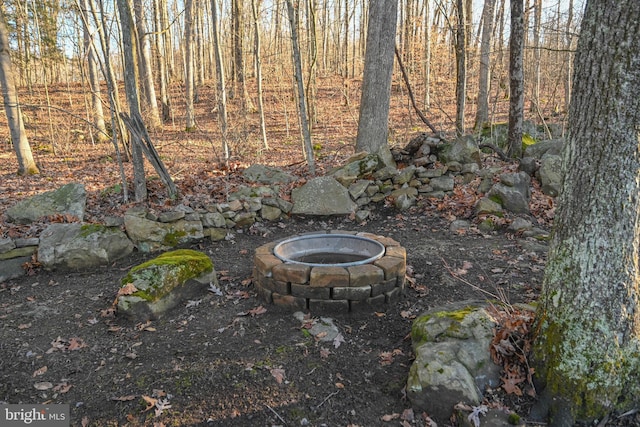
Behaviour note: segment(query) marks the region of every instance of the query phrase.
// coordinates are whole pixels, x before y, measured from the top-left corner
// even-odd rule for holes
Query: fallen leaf
[[[24,323],[26,324],[22,324],[18,325],[18,329],[20,329],[21,330],[30,328],[32,324],[30,323]]]
[[[393,413],[391,414],[383,415],[381,418],[382,421],[387,422],[401,418],[399,413]]]
[[[136,395],[126,395],[128,396],[114,397],[110,400],[117,401],[131,401],[135,399],[136,397]]]
[[[123,286],[118,290],[117,294],[118,298],[120,296],[130,295],[138,291],[138,290],[133,283],[127,283],[127,284]]]
[[[335,383],[336,388],[340,389],[344,389],[345,387],[343,383],[339,382]]]
[[[48,369],[47,366],[44,366],[40,368],[33,372],[32,377],[40,376],[47,372]]]
[[[282,384],[285,374],[285,370],[280,368],[274,368],[270,370],[270,372],[275,379],[278,384]]]
[[[156,417],[160,416],[165,409],[167,409],[171,408],[171,406],[168,399],[159,399],[155,404],[155,417]]]
[[[67,392],[74,386],[66,382],[64,382],[57,384],[53,389],[53,391],[63,394],[67,393]]]
[[[393,353],[391,352],[381,352],[379,356],[381,365],[389,365],[393,363]]]
[[[86,427],[88,426],[90,421],[88,417],[86,416],[84,416],[81,421],[81,425],[82,427]]]
[[[323,359],[327,359],[331,353],[327,348],[322,347],[320,350],[320,357]]]
[[[82,348],[87,347],[87,344],[81,338],[77,338],[73,337],[69,339],[68,351],[73,351],[78,350]]]
[[[147,405],[143,412],[146,412],[154,408],[155,407],[158,400],[154,398],[144,395],[142,395],[143,400],[147,403]]]
[[[41,391],[48,390],[52,388],[53,388],[53,384],[50,382],[38,382],[34,384],[34,388]]]
[[[253,317],[260,315],[261,315],[267,312],[267,311],[268,310],[261,305],[259,306],[254,308],[248,311],[248,314],[252,316]]]

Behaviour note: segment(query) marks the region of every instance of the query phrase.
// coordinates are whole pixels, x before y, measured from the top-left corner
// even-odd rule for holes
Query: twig
[[[316,409],[318,409],[332,397],[338,394],[339,392],[339,390],[336,390],[336,391],[329,394],[320,404],[316,406]]]
[[[508,304],[507,302],[502,300],[499,296],[492,293],[481,288],[462,278],[454,272],[445,260],[441,256],[441,259],[445,268],[449,273],[453,277],[457,279],[466,284],[474,289],[483,293],[489,296],[506,304]]]
[[[270,406],[267,404],[265,404],[266,407],[273,412],[278,419],[285,425],[287,425],[286,421]]]
[[[397,47],[396,45],[395,52],[396,58],[404,80],[405,84],[407,88],[409,97],[413,107],[417,114],[420,118],[435,134],[439,134],[438,130],[436,129],[424,115],[417,106],[409,80],[409,79],[403,64]]]

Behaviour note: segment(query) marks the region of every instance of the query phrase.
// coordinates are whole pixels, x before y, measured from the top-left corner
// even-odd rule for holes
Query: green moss
[[[470,314],[476,311],[477,307],[468,306],[458,310],[446,311],[440,311],[418,317],[414,322],[412,326],[411,335],[415,346],[418,346],[432,339],[424,333],[429,329],[426,326],[432,318],[448,318],[454,320],[449,326],[447,333],[451,333],[454,335],[460,331],[460,323]]]
[[[133,295],[148,301],[154,301],[160,298],[180,284],[209,272],[213,271],[213,264],[208,256],[198,251],[184,249],[164,253],[153,259],[132,268],[120,283],[122,287],[132,282],[138,289]]]
[[[510,413],[508,417],[508,423],[512,425],[516,425],[520,424],[521,418],[518,414],[514,413]]]
[[[92,234],[96,233],[100,233],[104,232],[108,230],[108,227],[98,224],[83,224],[80,229],[80,233],[79,235],[84,238],[85,238]]]
[[[164,236],[163,241],[163,245],[171,247],[176,246],[180,243],[180,239],[187,235],[186,231],[182,230],[177,230],[168,233]]]

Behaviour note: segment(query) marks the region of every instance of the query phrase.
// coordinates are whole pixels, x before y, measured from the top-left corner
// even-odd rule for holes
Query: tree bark
[[[490,63],[491,37],[493,30],[493,26],[495,10],[495,0],[485,0],[482,15],[483,24],[481,40],[479,73],[478,96],[476,116],[474,130],[478,133],[489,121],[489,104],[490,78]]]
[[[18,162],[18,175],[31,175],[38,174],[39,170],[33,157],[26,133],[19,104],[17,91],[15,86],[11,60],[10,55],[8,37],[8,30],[5,21],[5,15],[0,7],[0,85],[2,88],[4,107],[14,149]]]
[[[212,23],[214,40],[213,39],[216,67],[217,94],[218,114],[218,119],[221,131],[222,139],[223,161],[227,165],[230,157],[229,148],[227,138],[227,110],[225,72],[220,43],[219,30],[219,21],[217,13],[217,6],[215,0],[211,0]]]
[[[263,97],[262,82],[261,46],[261,41],[259,19],[259,6],[260,8],[259,0],[251,0],[252,12],[254,28],[254,53],[257,88],[258,110],[260,118],[260,127],[263,144],[263,148],[269,149],[266,132]]]
[[[136,60],[137,56],[136,52],[135,31],[129,0],[117,0],[117,7],[120,20],[122,39],[122,50],[124,58],[124,76],[125,92],[130,112],[131,117],[141,116],[140,106],[138,92],[138,83],[135,70],[137,69]],[[134,197],[137,202],[143,201],[147,199],[146,177],[144,167],[144,160],[142,150],[139,144],[134,141],[131,145],[133,170],[134,174]]]
[[[193,0],[185,0],[184,34],[185,46],[185,87],[186,107],[185,130],[192,131],[196,129],[194,104],[195,94],[195,83],[194,60],[194,45],[193,22]]]
[[[154,128],[159,127],[161,123],[153,75],[151,56],[151,44],[149,35],[147,31],[146,18],[142,0],[134,0],[135,24],[138,44],[139,62],[139,79],[141,83],[143,104],[145,108],[148,123],[150,127]]]
[[[640,97],[640,3],[635,0],[587,0],[575,61],[574,90],[569,115],[569,136],[563,151],[563,185],[555,218],[555,231],[550,249],[537,316],[537,337],[534,345],[536,374],[546,385],[545,393],[552,398],[551,425],[573,425],[574,419],[592,424],[612,411],[623,412],[637,407],[640,402],[640,268],[638,261],[640,250]]]
[[[523,65],[524,45],[523,0],[511,0],[511,20],[509,73],[510,81],[509,115],[508,138],[509,147],[508,154],[513,158],[520,158],[522,155],[522,139],[524,107],[524,78]]]
[[[299,3],[293,4],[292,0],[286,0],[287,8],[291,31],[293,61],[295,70],[295,75],[297,86],[300,121],[303,138],[303,147],[310,173],[315,175],[315,164],[310,132],[307,117],[304,84],[303,80],[301,59],[298,38],[298,32],[297,28],[298,22],[298,13]]]
[[[390,165],[394,164],[388,145],[388,123],[394,56],[398,0],[371,0],[369,4],[369,15],[363,80],[356,146],[356,151],[364,151],[378,155],[385,164]]]
[[[467,33],[465,26],[466,21],[465,14],[464,0],[457,0],[457,25],[455,37],[456,71],[456,118],[455,123],[457,136],[462,136],[465,131],[465,116],[466,94],[466,58],[467,46],[466,37]]]
[[[109,140],[109,135],[106,129],[104,114],[100,92],[100,83],[98,71],[98,62],[93,37],[90,30],[89,22],[89,0],[82,0],[82,6],[81,10],[83,25],[83,39],[85,52],[87,63],[88,79],[91,92],[91,106],[93,118],[93,124],[98,131],[96,139],[101,142]]]

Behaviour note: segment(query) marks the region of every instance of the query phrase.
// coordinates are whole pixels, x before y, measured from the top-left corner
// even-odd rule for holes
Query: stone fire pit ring
[[[362,232],[334,231],[305,234],[263,245],[255,250],[253,280],[260,298],[266,302],[294,310],[307,310],[313,312],[346,312],[364,310],[378,310],[399,299],[404,291],[406,268],[406,250],[396,241],[387,237]]]

